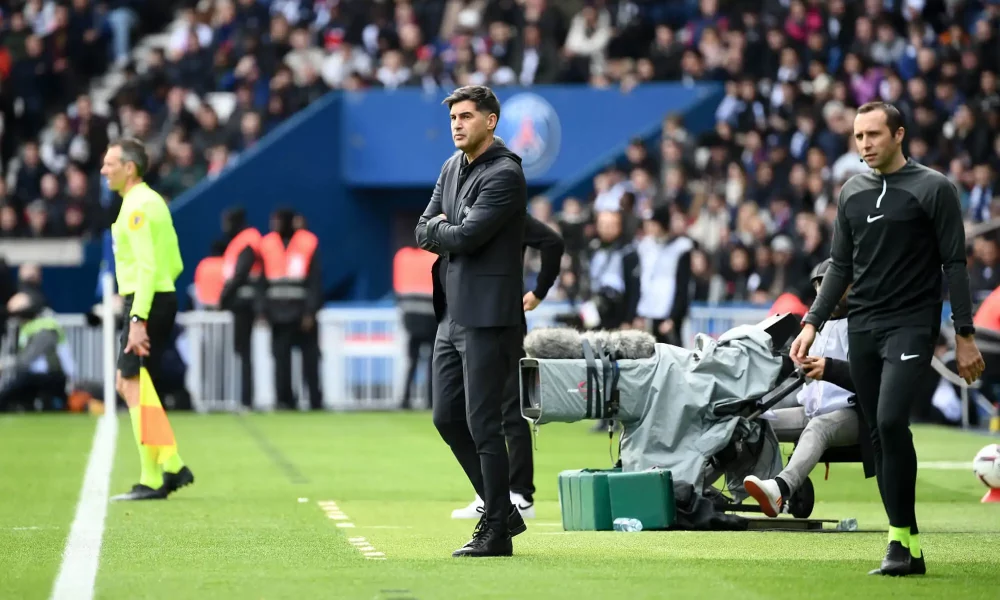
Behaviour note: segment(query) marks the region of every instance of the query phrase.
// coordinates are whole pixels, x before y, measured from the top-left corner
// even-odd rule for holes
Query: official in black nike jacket
[[[957,364],[960,376],[970,383],[980,377],[985,365],[973,338],[971,293],[966,265],[965,235],[957,189],[946,177],[905,157],[900,149],[905,133],[900,112],[890,104],[875,102],[860,106],[854,125],[855,145],[872,172],[856,175],[845,183],[840,193],[831,252],[832,263],[791,351],[791,358],[801,364],[815,337],[817,328],[827,320],[849,284],[853,284],[848,299],[849,363],[857,397],[872,432],[877,481],[889,522],[889,545],[881,566],[871,574],[894,575],[924,574],[926,570],[914,510],[917,460],[909,427],[910,408],[930,363],[940,326],[943,293],[942,268],[947,276],[956,335]]]

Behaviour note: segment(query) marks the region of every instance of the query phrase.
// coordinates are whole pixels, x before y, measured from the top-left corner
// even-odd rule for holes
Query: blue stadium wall
[[[174,201],[172,208],[186,266],[178,287],[184,291],[191,282],[196,265],[221,234],[221,211],[237,203],[245,207],[251,224],[266,231],[269,215],[277,206],[290,206],[305,215],[309,228],[318,234],[327,299],[366,301],[382,299],[391,292],[391,259],[398,246],[411,243],[414,222],[425,206],[443,162],[454,152],[446,109],[441,104],[446,92],[429,94],[417,88],[392,91],[333,92],[290,119],[216,179],[204,181]],[[556,201],[569,194],[585,194],[595,173],[621,157],[629,140],[637,136],[652,140],[658,138],[662,120],[668,113],[684,113],[686,126],[695,133],[714,126],[714,111],[721,98],[721,87],[714,85],[659,84],[642,86],[626,93],[573,86],[546,86],[498,89],[503,111],[497,132],[523,157],[531,193],[549,193]],[[79,293],[82,285],[95,290],[101,250],[88,248],[86,265],[74,273],[46,272],[47,288],[56,310],[77,312],[89,308],[94,299]]]

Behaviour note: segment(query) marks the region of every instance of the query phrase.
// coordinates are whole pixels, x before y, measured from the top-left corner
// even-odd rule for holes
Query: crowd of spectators
[[[769,304],[785,291],[794,291],[808,304],[813,296],[808,273],[828,255],[840,187],[851,176],[867,169],[852,143],[855,108],[871,100],[891,101],[901,109],[906,120],[908,156],[948,175],[958,186],[968,227],[1000,216],[1000,89],[997,78],[1000,68],[1000,2],[865,1],[861,2],[796,0],[758,3],[764,10],[721,10],[715,0],[700,0],[698,15],[681,28],[653,22],[654,38],[643,55],[613,50],[614,36],[607,36],[599,67],[591,60],[591,74],[603,82],[626,86],[651,77],[724,81],[726,93],[716,112],[715,129],[695,136],[686,130],[680,116],[668,116],[656,144],[634,140],[622,161],[597,174],[590,197],[569,198],[555,208],[545,197],[534,200],[532,210],[566,235],[569,250],[555,298],[580,300],[590,294],[587,261],[603,243],[596,236],[594,217],[604,211],[623,211],[622,240],[633,241],[643,236],[642,222],[661,204],[686,217],[687,234],[697,245],[691,256],[691,300],[703,302],[729,301]],[[968,254],[974,298],[980,301],[1000,283],[997,238],[991,235],[977,237]],[[614,22],[616,12],[585,8],[599,22]]]
[[[687,217],[687,234],[698,245],[692,256],[693,300],[770,302],[785,289],[804,288],[810,268],[827,255],[838,190],[848,177],[864,168],[850,140],[855,107],[878,98],[898,104],[907,119],[909,156],[949,174],[959,186],[969,223],[982,222],[1000,213],[994,194],[1000,166],[1000,42],[1000,0],[678,0],[666,3],[641,0],[161,0],[0,0],[0,108],[3,118],[0,236],[79,235],[103,226],[97,205],[100,152],[109,138],[123,133],[144,140],[152,152],[151,180],[169,199],[223,170],[272,129],[329,90],[409,86],[447,89],[469,83],[527,86],[555,82],[628,89],[647,81],[724,81],[726,93],[713,131],[694,136],[677,116],[669,116],[655,145],[635,140],[622,161],[597,175],[590,197],[534,201],[532,210],[566,234],[569,250],[555,297],[586,297],[588,257],[595,243],[594,215],[602,211],[623,211],[623,239],[641,235],[641,222],[662,204]],[[108,115],[97,115],[85,93],[88,80],[115,63],[123,68],[123,83]],[[992,289],[1000,278],[996,240],[983,238],[970,256],[976,291]],[[161,29],[176,15],[167,43],[137,64],[125,58],[138,32]],[[223,112],[207,99],[215,92],[232,92],[236,103]]]
[[[0,209],[0,237],[75,237],[92,235],[105,226],[106,220],[98,202],[100,153],[108,140],[120,131],[116,119],[96,114],[88,94],[93,81],[114,66],[125,64],[137,38],[170,21],[177,0],[0,0]]]

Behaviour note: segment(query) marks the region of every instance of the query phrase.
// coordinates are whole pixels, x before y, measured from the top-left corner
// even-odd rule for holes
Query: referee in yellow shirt
[[[123,139],[110,144],[100,173],[107,179],[110,189],[123,197],[120,213],[111,227],[118,289],[124,300],[122,331],[117,365],[116,388],[127,404],[139,453],[141,472],[139,482],[129,492],[115,496],[111,500],[140,500],[161,499],[194,481],[193,472],[182,462],[168,419],[152,384],[160,365],[164,351],[169,342],[177,311],[175,281],[184,268],[170,211],[164,199],[142,180],[150,161],[142,143],[133,139]]]

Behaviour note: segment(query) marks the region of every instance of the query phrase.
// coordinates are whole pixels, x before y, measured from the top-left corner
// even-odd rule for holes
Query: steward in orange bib
[[[252,357],[252,335],[255,317],[263,313],[263,267],[259,252],[262,237],[258,229],[245,225],[245,211],[241,208],[235,208],[228,213],[230,231],[237,232],[228,244],[223,256],[222,274],[224,283],[219,302],[220,309],[232,311],[234,328],[234,351],[240,357],[241,375],[241,401],[244,408],[252,408],[254,395]]]
[[[394,291],[397,305],[402,315],[402,323],[408,335],[408,371],[401,404],[402,409],[412,409],[411,397],[422,346],[429,346],[432,351],[438,325],[434,310],[433,297],[433,282],[432,267],[438,255],[416,247],[403,247],[395,254],[393,268]],[[431,402],[431,382],[432,376],[431,361],[428,361],[427,400],[429,407]]]
[[[264,312],[272,330],[272,350],[275,362],[276,407],[288,409],[298,407],[292,388],[291,361],[292,348],[297,345],[302,355],[302,368],[312,410],[321,409],[323,405],[319,377],[320,355],[316,317],[322,303],[322,282],[317,250],[318,240],[314,234],[304,229],[296,230],[293,225],[295,215],[291,210],[280,209],[272,215],[271,224],[272,231],[261,239],[259,248],[266,285],[264,300]]]

